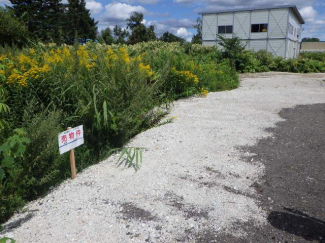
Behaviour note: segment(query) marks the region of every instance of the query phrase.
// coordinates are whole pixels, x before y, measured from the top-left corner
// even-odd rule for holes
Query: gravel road
[[[259,142],[274,136],[274,130],[265,128],[276,128],[277,123],[285,120],[287,116],[278,114],[284,108],[292,108],[298,105],[325,103],[325,74],[302,74],[266,73],[241,76],[241,87],[235,90],[223,92],[211,93],[205,98],[193,98],[176,101],[168,117],[178,117],[171,123],[151,129],[138,135],[130,142],[129,146],[144,147],[143,164],[140,170],[136,173],[131,169],[116,168],[117,154],[79,174],[75,180],[67,180],[44,197],[28,204],[22,213],[14,215],[4,226],[4,230],[0,234],[13,238],[20,242],[110,242],[114,243],[135,242],[259,242],[271,242],[262,237],[270,237],[278,243],[281,238],[281,233],[265,234],[265,230],[270,230],[270,210],[273,204],[266,201],[280,200],[274,191],[265,189],[265,178],[276,173],[265,162],[269,157],[265,155],[267,149],[253,149]],[[305,238],[298,236],[290,239],[303,243]],[[271,218],[281,217],[276,211]],[[313,161],[309,160],[308,166],[313,166]],[[318,112],[322,112],[324,108],[318,108]],[[283,200],[283,205],[289,200]],[[317,212],[310,209],[310,213]],[[271,182],[276,180],[270,177]]]

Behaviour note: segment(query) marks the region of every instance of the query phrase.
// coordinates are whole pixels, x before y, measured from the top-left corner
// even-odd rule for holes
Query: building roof
[[[222,10],[214,11],[202,12],[198,13],[203,15],[206,14],[211,14],[226,13],[235,12],[246,11],[263,10],[276,9],[291,8],[298,18],[303,25],[305,22],[298,10],[296,6],[297,5],[280,5],[278,6],[260,7],[246,8],[242,8]]]

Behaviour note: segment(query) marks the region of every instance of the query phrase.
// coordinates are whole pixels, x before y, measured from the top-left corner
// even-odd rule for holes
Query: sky
[[[189,41],[196,32],[193,26],[200,15],[198,13],[204,11],[210,11],[237,8],[260,7],[266,7],[276,5],[288,5],[295,4],[306,22],[303,26],[303,32],[302,37],[318,37],[320,40],[325,41],[325,0],[234,0],[143,0],[126,0],[122,1],[86,0],[86,6],[90,11],[92,16],[98,23],[98,27],[99,31],[108,27],[112,28],[116,24],[124,28],[126,27],[126,19],[135,11],[140,12],[144,14],[144,25],[154,25],[156,34],[160,37],[164,32],[168,31]],[[0,5],[10,5],[9,0],[0,0]]]

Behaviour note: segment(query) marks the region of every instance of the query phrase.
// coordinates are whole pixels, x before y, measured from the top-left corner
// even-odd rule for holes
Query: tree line
[[[88,9],[86,9],[86,4],[85,0],[70,0],[64,5],[61,0],[10,0],[12,6],[1,12],[7,12],[7,15],[12,14],[15,19],[24,24],[26,31],[24,31],[25,37],[43,42],[67,43],[71,42],[75,38],[84,38],[95,39],[97,31],[97,22],[91,17]]]
[[[108,44],[135,44],[139,42],[144,42],[158,40],[169,42],[178,42],[185,43],[186,40],[167,31],[158,38],[155,32],[155,27],[151,25],[147,27],[143,24],[144,16],[142,13],[135,12],[126,20],[126,30],[116,24],[112,30],[108,27],[98,33],[97,22],[91,17],[90,12],[86,7],[86,0],[68,0],[65,4],[60,0],[10,0],[12,6],[4,8],[0,7],[0,45],[11,44],[22,45],[27,39],[46,43],[71,44],[77,40],[81,41],[90,40],[98,40]],[[198,32],[192,39],[192,43],[201,43],[201,21],[199,17],[195,26]]]

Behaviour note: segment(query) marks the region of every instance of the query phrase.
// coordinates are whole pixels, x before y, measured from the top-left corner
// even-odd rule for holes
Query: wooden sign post
[[[84,142],[83,130],[83,126],[82,125],[74,128],[68,127],[68,130],[63,132],[59,134],[58,138],[59,142],[59,146],[60,154],[62,154],[68,151],[70,151],[70,159],[71,173],[71,177],[72,179],[76,178],[76,170],[75,159],[74,148],[75,148],[83,144]]]
[[[70,152],[70,158],[71,174],[71,178],[74,179],[76,178],[76,173],[75,158],[74,149],[71,149]],[[68,130],[73,129],[70,127],[68,127]]]

